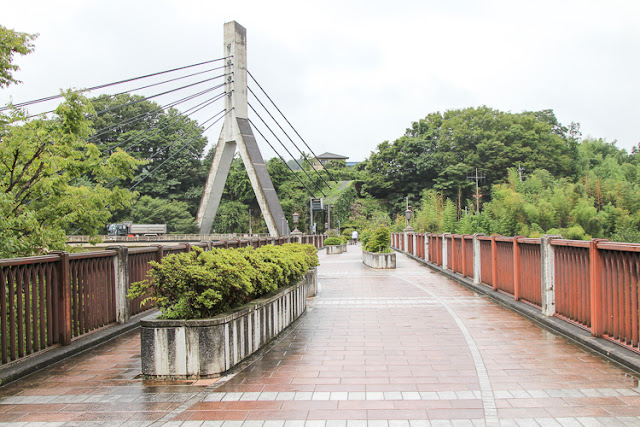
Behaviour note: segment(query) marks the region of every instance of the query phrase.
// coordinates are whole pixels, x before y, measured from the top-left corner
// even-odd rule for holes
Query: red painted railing
[[[541,239],[521,238],[517,240],[519,246],[520,256],[520,297],[521,299],[539,307],[541,306]]]
[[[64,252],[44,256],[8,259],[0,259],[0,352],[1,364],[6,364],[59,344],[68,345],[72,340],[117,321],[116,285],[118,250],[108,249],[102,251],[71,254]],[[146,279],[150,261],[162,262],[163,257],[172,253],[189,252],[195,245],[203,248],[258,247],[268,244],[280,245],[298,240],[291,237],[282,237],[210,242],[206,243],[131,248],[127,249],[128,284]],[[141,299],[127,302],[129,315],[138,314],[152,307],[148,304],[140,307]],[[323,247],[326,235],[301,236],[302,242],[314,245],[318,248]]]
[[[553,249],[554,281],[552,285],[555,306],[552,311],[556,316],[577,324],[590,331],[595,337],[603,337],[640,352],[640,244],[615,243],[602,239],[595,239],[591,241],[576,241],[554,238],[549,241]],[[540,308],[543,304],[542,291],[542,239],[478,235],[480,273],[476,280],[483,284]],[[408,253],[442,267],[444,239],[447,247],[447,269],[467,277],[475,277],[473,257],[474,248],[471,236],[428,234],[407,235],[407,239],[415,239],[418,243],[415,255],[411,246]],[[402,243],[405,233],[394,235],[393,242]],[[423,257],[425,240],[428,244],[427,257]]]

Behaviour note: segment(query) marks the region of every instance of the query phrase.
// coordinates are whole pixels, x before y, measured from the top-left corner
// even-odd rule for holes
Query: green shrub
[[[338,237],[328,237],[325,241],[325,246],[330,245],[339,245],[343,244],[343,240]]]
[[[216,249],[206,252],[199,248],[187,253],[173,254],[165,257],[161,263],[151,262],[151,267],[146,280],[132,284],[128,296],[130,300],[145,295],[144,303],[152,300],[162,312],[162,317],[168,319],[198,319],[211,317],[240,306],[251,300],[297,282],[309,269],[318,265],[317,252],[313,245],[286,244],[279,246],[270,245],[255,249],[250,247],[241,249]]]
[[[391,243],[390,232],[389,228],[385,227],[380,227],[371,233],[367,240],[365,244],[365,250],[369,252],[373,252],[384,253],[391,252],[390,245]]]

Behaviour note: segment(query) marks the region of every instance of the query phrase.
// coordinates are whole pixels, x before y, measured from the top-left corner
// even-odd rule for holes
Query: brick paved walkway
[[[368,427],[479,426],[640,426],[640,389],[637,377],[536,326],[529,321],[432,272],[415,261],[399,254],[396,271],[376,271],[361,265],[359,248],[350,247],[347,254],[328,256],[320,252],[319,281],[323,290],[312,302],[306,315],[275,342],[271,349],[236,374],[219,380],[151,382],[136,378],[140,371],[138,332],[129,333],[104,346],[58,364],[0,389],[0,425],[139,425],[249,427]]]

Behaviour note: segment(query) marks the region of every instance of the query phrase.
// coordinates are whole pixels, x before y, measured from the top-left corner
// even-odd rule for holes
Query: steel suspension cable
[[[196,138],[196,136],[186,143],[179,148],[176,152],[147,174],[143,176],[140,180],[130,187],[129,190],[131,190],[138,186],[140,183],[150,176],[161,167],[178,154],[185,148],[193,142]],[[200,132],[200,135],[205,132],[211,127],[217,123],[225,117],[231,110],[227,111],[227,112],[206,128]],[[220,113],[215,114],[219,115]]]
[[[157,134],[163,130],[171,126],[180,121],[184,118],[189,116],[197,112],[223,98],[227,94],[224,92],[206,100],[184,112],[178,116],[175,120],[159,129],[155,132],[149,135],[145,138],[133,144],[126,147],[125,151],[147,140],[151,137]],[[153,127],[137,135],[135,135],[116,145],[108,148],[102,151],[102,153],[112,150],[121,146],[128,142],[148,133],[157,127]],[[197,107],[201,107],[187,114],[184,114]]]
[[[147,100],[178,91],[186,88],[191,87],[210,81],[225,77],[232,73],[226,73],[211,78],[199,81],[194,83],[170,90],[166,91],[160,93],[123,104],[119,106],[113,107],[103,110],[96,112],[95,115],[97,116],[101,114],[131,105],[133,105],[141,102]]]
[[[293,130],[300,139],[310,151],[318,162],[320,162],[317,156],[306,142],[290,122],[267,93],[257,81],[253,75],[247,70],[248,74],[269,100],[279,113],[280,113],[287,123]],[[324,171],[325,170],[330,177],[332,181],[337,182],[337,181],[329,171],[325,167]]]
[[[151,87],[153,87],[172,82],[180,80],[213,71],[223,69],[226,67],[222,66],[199,72],[171,79],[164,81],[146,85],[111,95],[107,96],[113,97],[127,93],[129,93]]]
[[[85,89],[81,89],[70,92],[72,93],[78,93],[87,92],[108,87],[156,76],[177,71],[202,65],[225,60],[231,58],[231,56],[225,57],[176,68],[171,69],[159,72],[122,80],[110,83],[93,86]],[[13,107],[18,108],[25,106],[61,98],[64,95],[58,94],[34,100],[19,103],[4,107],[0,107],[0,111],[4,111]]]
[[[286,147],[261,116],[257,112],[249,102],[248,105],[251,109],[262,122],[265,126],[282,146],[292,158],[295,162],[310,180],[321,193],[326,197],[326,196],[322,190],[318,185],[309,175],[302,167],[300,164]]]
[[[300,178],[296,172],[291,168],[285,160],[270,142],[253,122],[249,119],[248,119],[250,123],[253,127],[261,136],[265,141],[278,156],[281,160],[304,187],[311,196],[314,197],[316,196],[313,193]]]
[[[197,138],[195,137],[182,146],[171,156],[143,177],[137,182],[129,188],[129,191],[133,189],[137,186],[148,177],[153,175],[153,173],[171,159],[181,152],[185,148],[193,142]],[[199,133],[200,135],[217,123],[228,114],[232,110],[229,110],[221,117],[213,123]],[[107,188],[108,187],[120,179],[121,178],[117,178],[112,181],[108,183],[103,187]],[[226,110],[222,110],[222,111],[213,116],[205,122],[209,121]],[[70,235],[72,236],[76,234],[82,228],[78,228]],[[106,209],[111,208],[111,203],[104,208]]]
[[[331,190],[331,188],[327,182],[326,182],[322,176],[313,166],[309,161],[304,154],[295,143],[283,128],[280,124],[256,95],[248,86],[249,93],[250,92],[280,129],[298,151],[302,157],[304,161],[306,161],[310,168],[315,171],[325,185]]]
[[[133,123],[153,114],[175,106],[196,98],[204,94],[211,92],[224,86],[226,84],[221,84],[208,89],[204,90],[193,95],[188,96],[164,105],[149,111],[140,114],[131,118],[97,130],[96,132],[98,132],[87,139],[88,141],[92,141],[116,128]]]
[[[179,91],[189,87],[191,87],[210,81],[225,77],[233,73],[227,73],[211,78],[207,79],[177,88],[170,90],[165,91],[151,96],[145,97],[123,104],[103,110],[97,112],[94,114],[86,116],[90,118],[94,116],[98,116],[107,112],[115,110],[122,108],[126,106],[132,105],[151,99],[171,93]],[[27,119],[35,117],[44,114],[48,114],[53,112],[56,110],[52,110],[47,112],[33,115],[27,117]]]

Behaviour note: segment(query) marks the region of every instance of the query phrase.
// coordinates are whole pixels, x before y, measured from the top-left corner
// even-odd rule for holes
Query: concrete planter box
[[[388,253],[376,253],[368,252],[363,250],[362,255],[362,260],[364,264],[370,267],[378,269],[396,269],[396,252]]]
[[[343,245],[327,245],[326,248],[326,254],[329,255],[340,254],[344,252],[346,252],[346,245],[341,244]]]
[[[269,342],[306,311],[306,297],[315,295],[317,280],[317,269],[311,269],[300,282],[292,286],[281,289],[274,294],[253,301],[245,306],[209,319],[187,320],[165,320],[157,319],[157,314],[141,320],[141,354],[143,375],[158,378],[193,378],[214,377],[226,372]]]

